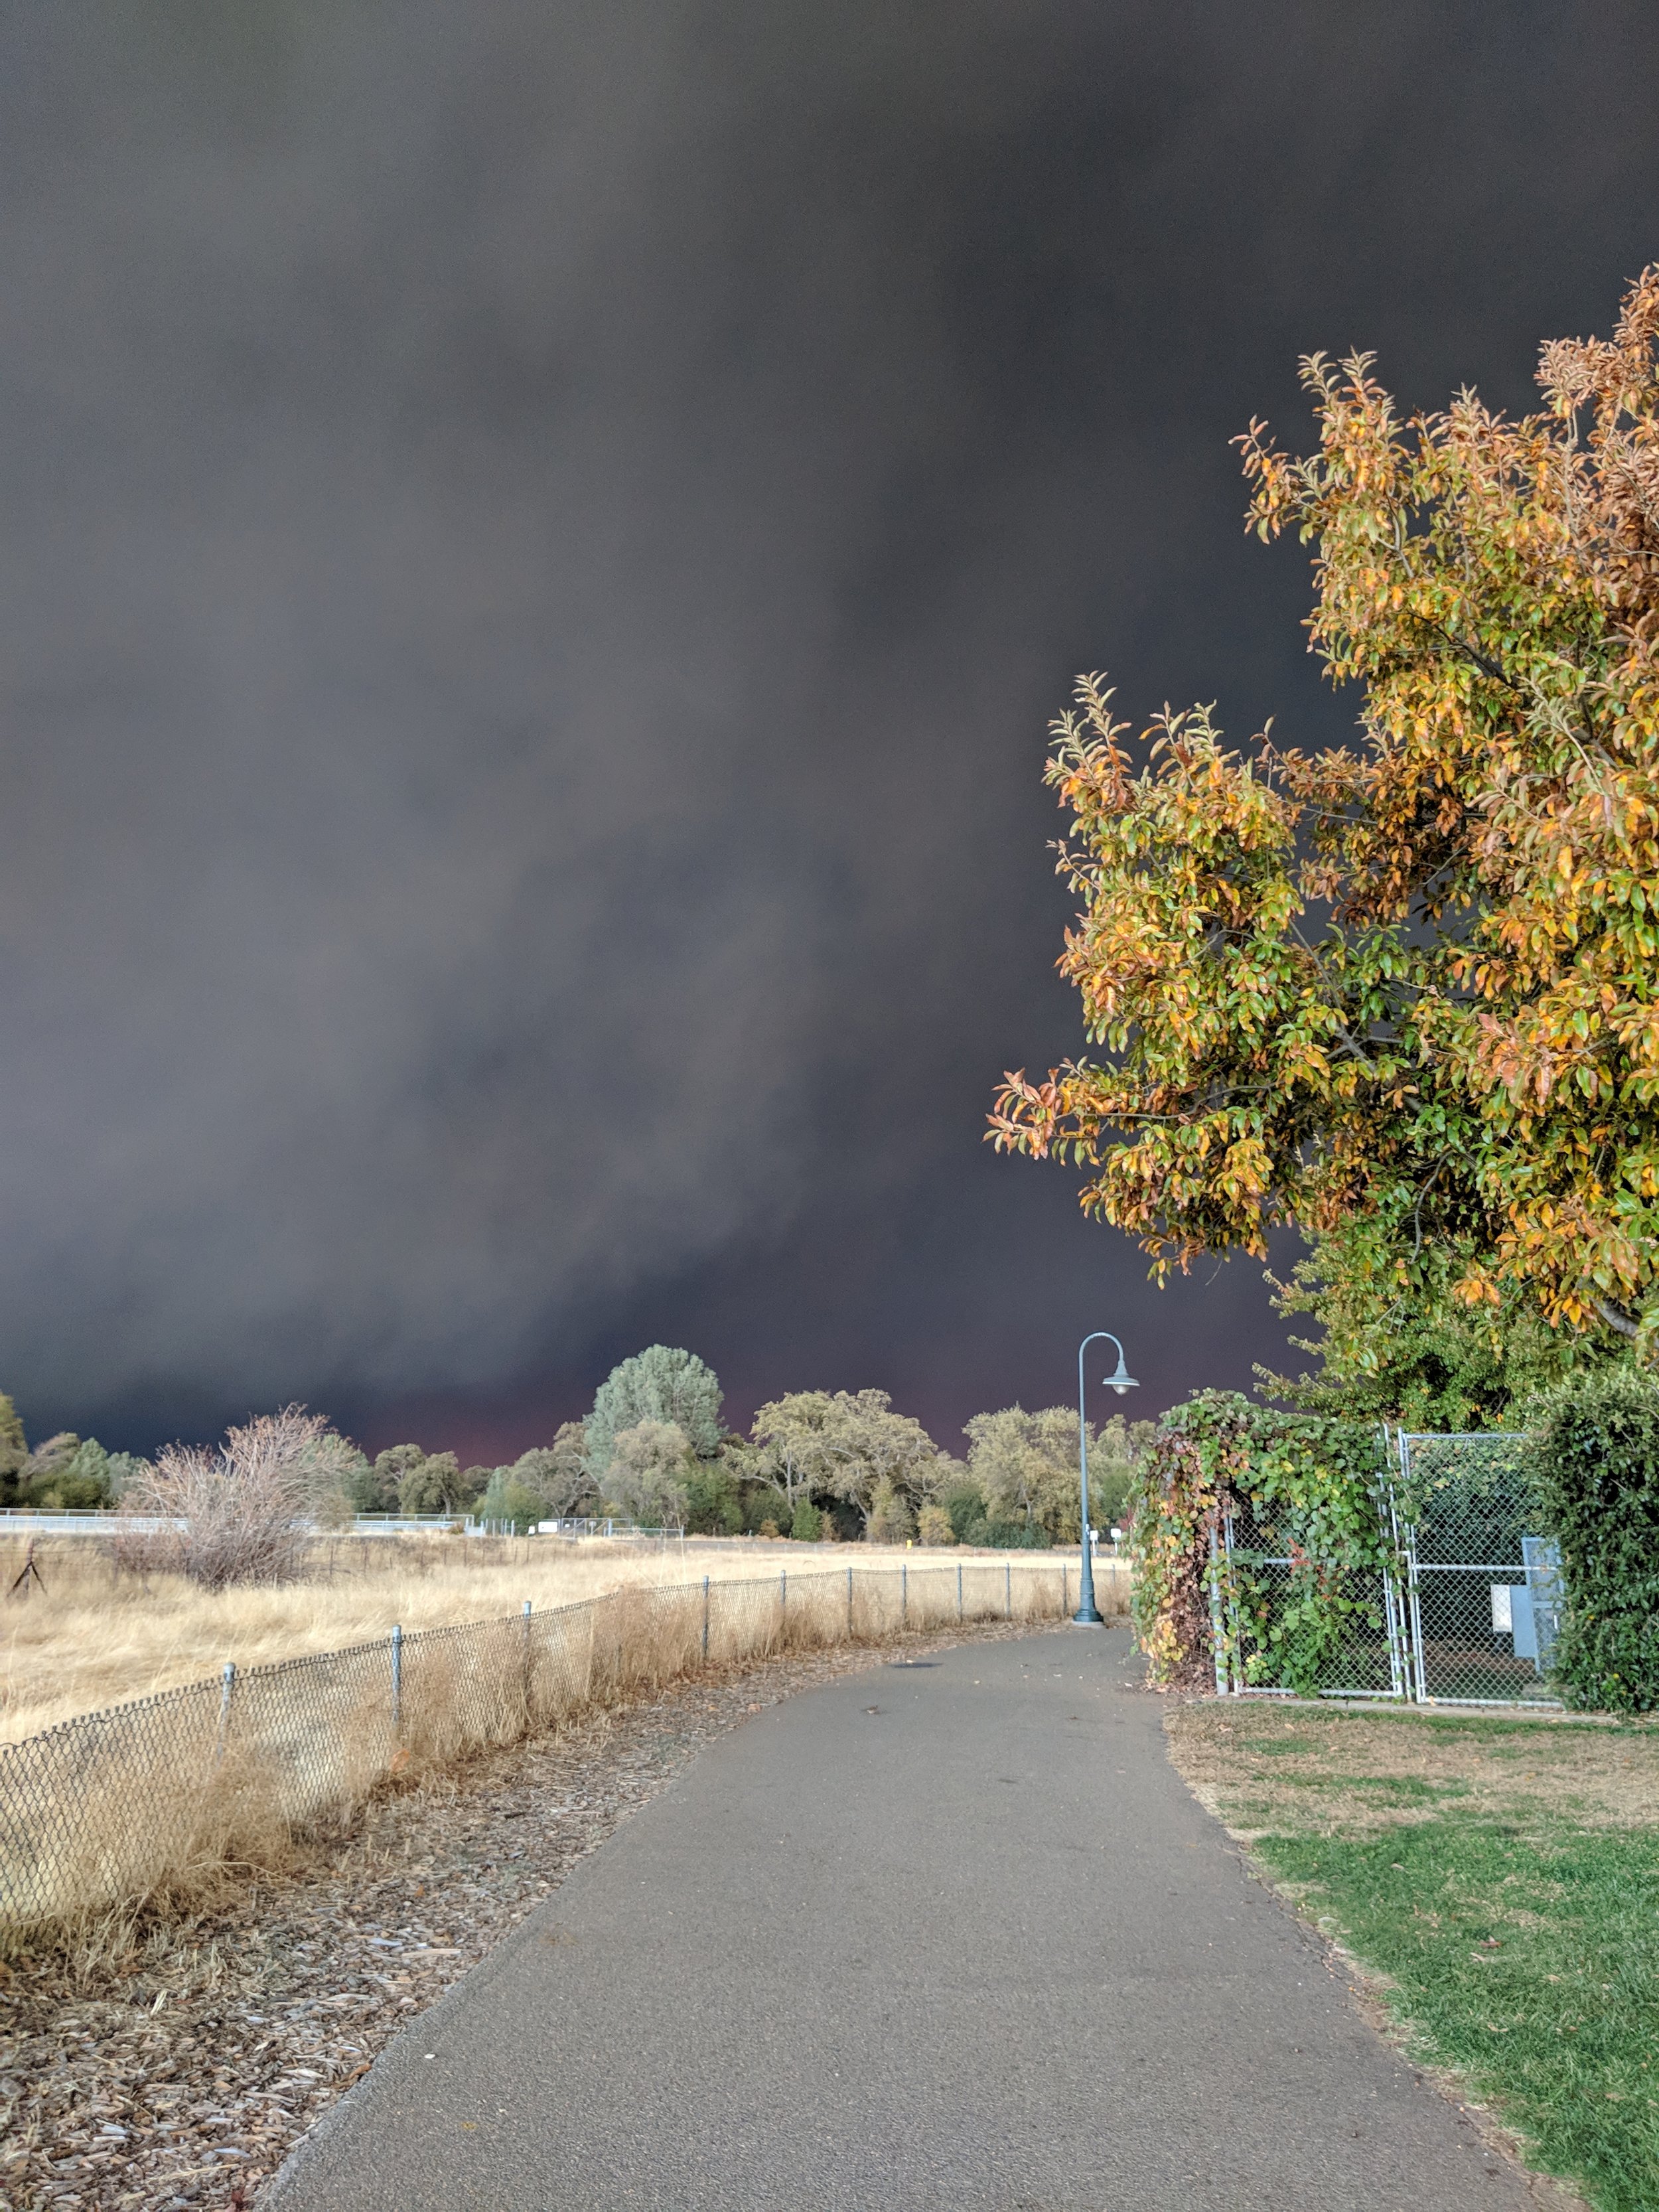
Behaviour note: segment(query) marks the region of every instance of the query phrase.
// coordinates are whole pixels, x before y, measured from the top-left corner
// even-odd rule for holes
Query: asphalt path
[[[569,1876],[556,1897],[406,2033],[298,2151],[264,2200],[273,2212],[432,2212],[482,2205],[523,2212],[1518,2212],[1534,2201],[1522,2181],[1374,2033],[1318,1943],[1258,1884],[1167,1763],[1158,1700],[1136,1688],[1123,1633],[1061,1630],[865,1673],[775,1706],[709,1748]]]

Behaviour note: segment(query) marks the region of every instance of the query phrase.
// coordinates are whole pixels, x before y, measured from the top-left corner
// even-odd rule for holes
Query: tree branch
[[[1438,623],[1431,623],[1429,626],[1439,634],[1448,645],[1465,657],[1492,679],[1501,684],[1520,696],[1526,696],[1524,688],[1507,674],[1500,666],[1465,641],[1456,637]]]
[[[1414,1228],[1413,1260],[1420,1256],[1422,1243],[1421,1209],[1424,1200],[1446,1164],[1443,1159],[1435,1166],[1432,1173],[1419,1189],[1413,1213]]]
[[[1639,1327],[1625,1311],[1612,1302],[1597,1296],[1591,1300],[1594,1309],[1605,1324],[1623,1336],[1633,1340],[1640,1334]]]
[[[1373,1072],[1376,1065],[1360,1042],[1354,1037],[1346,1027],[1339,1022],[1335,1025],[1335,1034],[1360,1065]],[[1389,1040],[1382,1039],[1371,1042],[1386,1042]]]

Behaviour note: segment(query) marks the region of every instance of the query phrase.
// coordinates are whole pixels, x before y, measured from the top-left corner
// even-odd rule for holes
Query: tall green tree
[[[918,1421],[893,1411],[889,1393],[868,1389],[851,1393],[809,1391],[789,1394],[759,1408],[752,1431],[760,1455],[756,1470],[780,1495],[779,1526],[791,1527],[800,1504],[836,1501],[855,1509],[868,1531],[879,1489],[882,1527],[890,1529],[903,1525],[953,1467]]]
[[[1450,1294],[1459,1255],[1440,1249],[1425,1255],[1412,1285],[1381,1299],[1360,1253],[1334,1234],[1319,1238],[1312,1253],[1297,1263],[1286,1280],[1269,1274],[1276,1309],[1288,1317],[1308,1315],[1321,1334],[1291,1337],[1294,1347],[1319,1357],[1320,1367],[1294,1377],[1257,1367],[1264,1393],[1302,1411],[1366,1423],[1394,1421],[1410,1430],[1459,1432],[1504,1425],[1516,1407],[1571,1369],[1595,1369],[1622,1352],[1620,1339],[1604,1330],[1570,1332],[1551,1327],[1530,1291],[1511,1282],[1502,1285],[1498,1305],[1463,1304]]]
[[[18,1503],[64,1510],[84,1510],[101,1508],[112,1503],[116,1486],[111,1474],[111,1457],[96,1438],[82,1439],[72,1431],[63,1431],[45,1441],[29,1454],[15,1480]]]
[[[824,1497],[834,1495],[833,1474],[838,1462],[840,1426],[836,1398],[830,1392],[807,1391],[787,1394],[759,1407],[750,1432],[759,1454],[753,1473],[780,1492],[786,1522],[791,1522],[799,1504],[810,1503],[815,1492]]]
[[[984,1519],[994,1529],[1018,1524],[1040,1530],[1053,1542],[1080,1541],[1079,1433],[1077,1411],[1070,1407],[1055,1407],[1029,1413],[1018,1406],[975,1416],[964,1427],[970,1443],[966,1468],[984,1500]],[[1109,1526],[1126,1510],[1135,1468],[1155,1432],[1152,1423],[1126,1424],[1121,1416],[1114,1416],[1099,1428],[1090,1425],[1088,1439],[1091,1518],[1096,1526]]]
[[[465,1481],[455,1453],[447,1452],[422,1456],[419,1462],[407,1465],[399,1480],[398,1508],[404,1514],[464,1513],[477,1495],[475,1488]]]
[[[1405,420],[1364,356],[1304,363],[1320,431],[1316,453],[1292,459],[1254,425],[1242,442],[1261,536],[1291,532],[1316,549],[1311,643],[1334,680],[1357,687],[1360,743],[1310,753],[1261,737],[1230,750],[1208,707],[1158,715],[1137,744],[1095,676],[1057,725],[1048,774],[1073,820],[1060,863],[1081,905],[1060,960],[1103,1056],[1004,1084],[992,1127],[998,1145],[1081,1164],[1085,1209],[1139,1237],[1160,1273],[1230,1246],[1261,1255],[1275,1226],[1315,1238],[1326,1290],[1336,1286],[1352,1358],[1382,1374],[1401,1316],[1435,1310],[1540,1319],[1563,1358],[1618,1341],[1650,1349],[1659,1320],[1659,267],[1632,287],[1612,340],[1554,341],[1541,350],[1541,411],[1512,422],[1464,391],[1444,412]]]
[[[615,1438],[622,1431],[647,1421],[678,1426],[698,1457],[713,1458],[720,1445],[721,1393],[715,1374],[693,1352],[657,1345],[618,1364],[600,1387],[586,1425],[588,1463],[596,1480],[603,1483],[607,1474]]]
[[[954,1467],[915,1418],[894,1413],[886,1392],[867,1389],[833,1394],[830,1427],[834,1452],[825,1486],[830,1496],[855,1508],[864,1521],[866,1534],[873,1534],[872,1522],[890,1534],[902,1528],[907,1532],[915,1508],[930,1498],[944,1475]]]
[[[521,1455],[510,1471],[520,1483],[537,1493],[546,1516],[564,1517],[585,1513],[596,1498],[584,1425],[568,1421],[560,1426],[550,1446],[532,1448]]]
[[[404,1510],[402,1504],[404,1486],[410,1477],[424,1465],[427,1455],[422,1447],[410,1442],[382,1449],[366,1473],[358,1474],[351,1488],[351,1500],[357,1511],[368,1512]]]

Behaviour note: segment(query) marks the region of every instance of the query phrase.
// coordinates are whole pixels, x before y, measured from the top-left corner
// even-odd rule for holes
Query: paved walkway
[[[1192,1801],[1164,1758],[1159,1701],[1133,1688],[1123,1634],[1060,1631],[859,1675],[773,1708],[709,1750],[575,1872],[547,1905],[402,2038],[305,2146],[265,2201],[274,2212],[1522,2212],[1528,2192],[1368,2028],[1315,1943],[1243,1870],[1224,1835]]]

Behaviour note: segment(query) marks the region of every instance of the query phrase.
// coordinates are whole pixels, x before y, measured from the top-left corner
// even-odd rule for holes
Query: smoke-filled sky
[[[1298,353],[1370,346],[1408,404],[1438,404],[1459,383],[1524,407],[1538,339],[1608,326],[1624,281],[1659,252],[1659,13],[1639,0],[1267,0],[1254,7],[1095,0],[305,0],[74,7],[33,0],[0,24],[0,1362],[33,1434],[63,1424],[137,1447],[298,1397],[380,1444],[406,1433],[489,1456],[544,1438],[623,1354],[654,1339],[691,1346],[720,1370],[734,1419],[787,1388],[884,1386],[947,1443],[975,1409],[1065,1399],[1085,1329],[1115,1329],[1143,1385],[1133,1413],[1288,1356],[1256,1262],[1237,1258],[1158,1293],[1126,1239],[1079,1219],[1071,1172],[994,1157],[981,1140],[997,1076],[1079,1048],[1076,1007],[1052,972],[1068,904],[1053,877],[1044,732],[1079,668],[1108,668],[1126,712],[1213,697],[1229,729],[1318,743],[1352,724],[1305,658],[1306,553],[1245,540],[1233,435],[1256,412],[1303,439]]]

